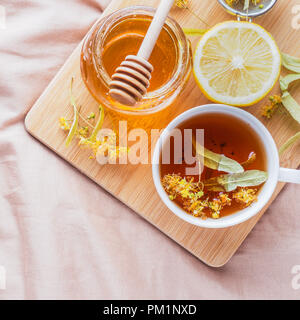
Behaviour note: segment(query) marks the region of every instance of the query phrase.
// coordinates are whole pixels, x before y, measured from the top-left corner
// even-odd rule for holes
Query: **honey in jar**
[[[108,93],[111,77],[115,70],[128,55],[137,53],[150,24],[155,13],[155,9],[138,6],[122,9],[100,20],[89,33],[83,45],[81,57],[81,69],[82,77],[87,87],[97,101],[104,106],[115,123],[121,120],[126,120],[129,128],[161,128],[164,124],[164,120],[168,120],[165,114],[184,86],[189,76],[191,69],[191,52],[189,44],[182,30],[175,20],[168,18],[162,30],[151,55],[149,61],[155,68],[151,75],[150,85],[146,95],[133,107],[122,105],[111,98]]]

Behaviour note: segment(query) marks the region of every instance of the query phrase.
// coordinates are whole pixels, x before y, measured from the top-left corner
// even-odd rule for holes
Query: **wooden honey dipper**
[[[122,104],[130,106],[134,106],[146,93],[150,83],[151,74],[153,70],[153,66],[148,61],[153,49],[162,29],[168,14],[175,0],[161,0],[156,12],[137,55],[128,55],[112,76],[112,80],[110,83],[110,88],[109,93],[112,98]]]

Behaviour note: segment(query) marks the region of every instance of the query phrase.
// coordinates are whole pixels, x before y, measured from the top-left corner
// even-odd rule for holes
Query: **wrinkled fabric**
[[[76,170],[26,133],[23,122],[26,113],[106,6],[110,0],[26,0],[6,0],[0,2],[6,9],[6,29],[0,29],[0,265],[6,269],[6,290],[0,289],[0,299],[206,299],[276,299],[300,299],[294,266],[300,265],[300,225],[299,186],[287,185],[227,265],[219,269],[214,269],[205,265]]]

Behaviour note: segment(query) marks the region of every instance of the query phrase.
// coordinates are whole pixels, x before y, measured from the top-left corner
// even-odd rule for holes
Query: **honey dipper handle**
[[[151,54],[163,26],[169,12],[174,2],[174,0],[161,0],[154,17],[149,28],[141,46],[138,52],[137,56],[142,58],[146,60],[148,60]]]

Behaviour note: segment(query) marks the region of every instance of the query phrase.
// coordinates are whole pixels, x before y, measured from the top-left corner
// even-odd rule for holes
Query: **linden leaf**
[[[294,57],[284,53],[281,53],[282,57],[282,65],[287,69],[294,72],[299,73],[300,73],[300,58]]]
[[[198,156],[203,157],[205,166],[214,170],[222,171],[230,173],[239,173],[244,171],[244,168],[236,161],[223,155],[215,153],[203,147],[194,139],[193,140],[193,145],[195,149]]]
[[[296,100],[292,97],[288,91],[284,91],[283,95],[282,96],[282,103],[283,105],[295,120],[299,123],[300,123],[300,107]]]
[[[291,83],[295,81],[300,80],[300,74],[290,74],[288,75],[280,78],[280,87],[282,91],[286,91]]]
[[[226,192],[230,192],[234,190],[238,187],[246,187],[257,186],[263,183],[267,180],[268,176],[267,172],[258,170],[249,170],[244,172],[222,175],[218,177],[210,179],[204,182],[203,182],[205,186],[211,189],[216,186],[220,186],[224,188]]]
[[[295,135],[290,138],[281,146],[279,150],[279,154],[281,155],[291,146],[299,140],[300,140],[300,131],[295,134]]]

